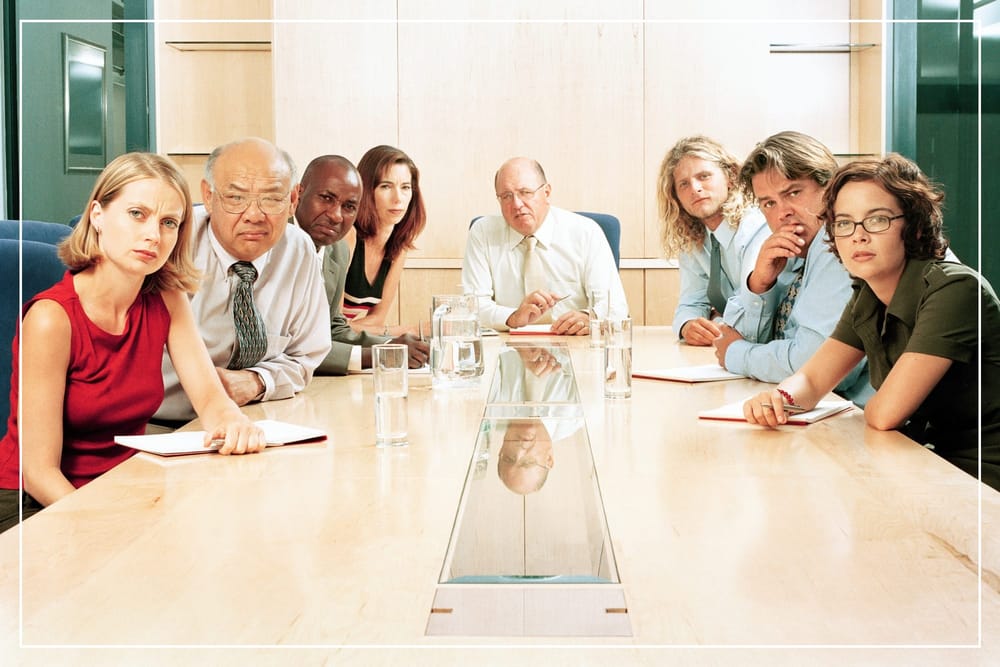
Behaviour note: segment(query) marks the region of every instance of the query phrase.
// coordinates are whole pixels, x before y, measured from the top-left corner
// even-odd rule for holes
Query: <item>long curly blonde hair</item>
[[[662,246],[667,257],[676,257],[678,253],[691,251],[704,243],[706,231],[703,223],[686,212],[676,196],[673,174],[681,159],[689,156],[712,162],[718,165],[726,177],[730,194],[722,206],[723,219],[733,228],[738,227],[746,209],[753,203],[738,185],[738,177],[741,163],[719,143],[703,135],[696,135],[681,139],[668,151],[661,164],[658,177],[657,194],[659,217],[662,224]]]

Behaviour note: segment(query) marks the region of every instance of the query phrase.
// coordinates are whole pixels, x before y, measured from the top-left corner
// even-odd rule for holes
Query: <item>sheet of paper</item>
[[[694,383],[698,382],[719,381],[737,379],[743,379],[745,376],[730,372],[716,364],[707,364],[703,365],[680,367],[668,369],[656,369],[638,370],[633,372],[633,377],[651,379]]]
[[[810,424],[839,413],[848,410],[854,406],[853,402],[843,399],[820,401],[814,409],[796,414],[789,414],[787,424],[797,425]],[[727,404],[720,407],[699,412],[698,417],[702,419],[745,422],[743,407],[745,401],[740,401]]]
[[[214,444],[209,447],[204,446],[205,431],[176,431],[178,432],[136,436],[116,436],[114,442],[134,449],[164,456],[215,452],[222,444]],[[268,447],[323,439],[327,437],[324,431],[317,429],[274,420],[262,420],[255,422],[264,432]]]
[[[545,324],[531,324],[516,328],[509,329],[509,333],[513,335],[559,335],[551,332],[551,323],[547,323]]]

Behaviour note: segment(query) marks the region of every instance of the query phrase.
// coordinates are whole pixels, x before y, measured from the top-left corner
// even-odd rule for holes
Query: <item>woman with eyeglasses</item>
[[[752,423],[773,427],[786,422],[786,403],[812,409],[865,354],[868,358],[871,384],[877,391],[864,408],[867,425],[880,430],[897,429],[974,476],[978,474],[978,441],[982,436],[982,482],[1000,489],[1000,303],[991,285],[974,270],[960,263],[944,261],[947,243],[942,233],[942,193],[914,163],[894,153],[881,160],[856,161],[839,169],[828,187],[824,200],[828,243],[855,280],[853,295],[833,333],[801,369],[772,390],[760,393],[743,404],[745,416]]]
[[[391,331],[385,323],[395,299],[407,254],[426,224],[426,215],[419,184],[419,172],[415,164],[402,150],[382,144],[367,151],[358,164],[364,190],[353,230],[345,237],[351,252],[351,262],[346,275],[343,312],[355,329],[365,329],[377,334],[398,335],[405,333],[418,333],[415,328],[402,327]]]
[[[24,305],[22,321],[14,343],[11,407],[6,433],[0,441],[0,532],[18,523],[21,508],[25,518],[74,491],[137,452],[113,442],[116,435],[140,435],[165,396],[161,365],[165,346],[204,425],[206,446],[214,439],[224,440],[220,453],[245,453],[264,449],[263,434],[227,396],[196,326],[187,295],[197,288],[197,273],[190,259],[192,203],[185,177],[169,159],[151,153],[129,153],[112,160],[99,175],[81,219],[57,250],[69,269],[59,283],[35,296]]]

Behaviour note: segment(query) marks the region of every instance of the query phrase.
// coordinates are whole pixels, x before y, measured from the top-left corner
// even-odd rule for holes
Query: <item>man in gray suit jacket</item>
[[[406,344],[409,348],[409,366],[414,369],[427,363],[429,351],[427,343],[410,334],[405,334],[394,339],[353,330],[341,311],[349,258],[348,246],[342,239],[353,226],[363,191],[360,175],[353,164],[343,156],[327,155],[316,158],[307,166],[298,185],[299,201],[295,211],[295,218],[299,226],[312,238],[317,250],[330,309],[331,350],[316,370],[316,374],[343,375],[350,370],[358,370],[371,367],[371,345],[389,342]]]

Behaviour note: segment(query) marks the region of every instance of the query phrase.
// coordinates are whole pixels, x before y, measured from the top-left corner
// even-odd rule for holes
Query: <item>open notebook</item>
[[[189,454],[212,453],[221,447],[221,443],[205,447],[204,442],[205,431],[177,431],[179,432],[134,436],[116,436],[114,442],[134,449],[164,456],[172,456]],[[319,441],[326,439],[327,435],[322,430],[274,420],[262,420],[254,422],[264,431],[268,447]]]
[[[633,378],[639,378],[694,383],[699,382],[718,381],[738,379],[744,379],[745,376],[730,372],[716,364],[705,364],[707,365],[689,366],[666,369],[655,369],[637,370],[633,372]]]
[[[855,405],[851,401],[843,399],[820,401],[814,409],[805,412],[789,414],[786,424],[799,425],[810,424],[850,409]],[[702,419],[745,422],[743,407],[745,401],[740,401],[727,404],[720,407],[699,412],[698,417]]]

